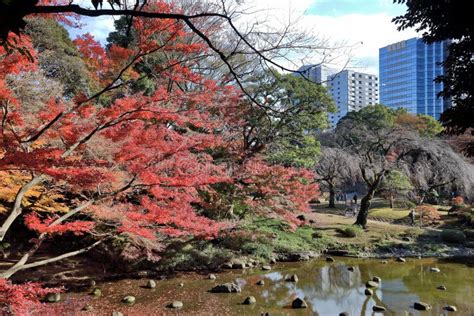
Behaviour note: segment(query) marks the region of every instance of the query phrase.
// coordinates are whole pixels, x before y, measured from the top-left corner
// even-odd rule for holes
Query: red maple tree
[[[37,285],[13,285],[7,280],[16,272],[46,264],[88,251],[108,239],[121,234],[143,247],[144,254],[154,258],[163,236],[176,237],[212,238],[230,224],[212,220],[200,214],[193,205],[202,202],[200,192],[213,191],[212,186],[218,183],[236,183],[247,204],[257,212],[264,207],[270,208],[273,214],[298,224],[292,210],[307,211],[307,203],[314,195],[317,188],[310,184],[311,174],[306,171],[269,165],[261,158],[250,159],[230,173],[227,161],[215,162],[211,153],[217,147],[239,148],[235,139],[226,134],[226,124],[238,124],[238,113],[233,110],[243,97],[235,87],[212,80],[193,68],[193,59],[188,57],[203,53],[208,49],[204,42],[191,41],[192,33],[183,23],[167,19],[135,18],[134,23],[138,41],[132,49],[112,45],[107,50],[87,34],[74,40],[93,80],[94,93],[80,93],[73,98],[56,96],[32,109],[24,106],[8,82],[18,74],[37,70],[37,57],[28,36],[11,34],[9,40],[22,50],[7,50],[0,46],[0,105],[2,110],[0,132],[0,172],[15,172],[28,178],[18,191],[0,227],[0,242],[4,239],[15,221],[22,219],[27,228],[39,234],[31,242],[30,247],[11,268],[0,273],[0,289],[8,295],[0,297],[0,304],[7,305],[11,311],[20,313],[38,298],[48,292]],[[56,257],[35,261],[31,258],[47,238],[68,233],[93,237],[88,246]],[[172,56],[155,68],[157,90],[151,95],[145,95],[130,88],[130,83],[143,79],[135,67],[146,55],[162,52]],[[37,187],[46,195],[58,192],[68,192],[68,212],[42,212],[25,206],[25,194]],[[165,1],[153,3],[149,10],[172,12],[172,5]],[[184,83],[192,88],[182,90]],[[156,41],[156,34],[160,34],[160,41]]]

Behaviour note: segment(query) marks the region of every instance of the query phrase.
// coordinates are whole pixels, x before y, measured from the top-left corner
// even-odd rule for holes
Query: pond
[[[374,315],[372,307],[379,304],[387,309],[383,315],[448,315],[443,306],[452,305],[457,307],[459,315],[474,315],[474,266],[466,261],[441,261],[437,259],[408,259],[404,264],[391,259],[385,264],[379,259],[366,259],[336,258],[335,262],[330,263],[322,259],[305,262],[291,263],[280,263],[273,266],[271,271],[263,271],[258,268],[242,270],[231,270],[216,274],[217,280],[210,280],[203,275],[193,273],[179,275],[170,279],[157,281],[156,289],[149,289],[145,287],[147,280],[130,279],[99,284],[103,294],[101,298],[93,298],[85,293],[75,293],[66,295],[66,301],[81,300],[81,304],[92,305],[91,315],[111,315],[112,311],[119,311],[126,315],[256,315],[267,312],[271,315],[337,315],[341,312],[347,312],[351,315]],[[232,281],[237,282],[242,288],[242,293],[220,294],[208,292],[214,285]],[[373,296],[365,296],[364,291],[366,282],[376,276],[382,279]],[[303,298],[310,305],[305,309],[291,309],[291,302],[297,297]],[[425,312],[416,311],[412,304],[418,300],[432,305],[432,310]],[[132,306],[127,306],[119,302],[126,295],[136,296],[136,303]],[[175,300],[183,301],[184,307],[179,310],[171,310],[165,306]],[[253,305],[242,305],[243,300],[249,295],[254,296],[257,302]],[[286,281],[287,276],[297,274],[299,281],[295,283]],[[439,268],[441,272],[430,272],[431,267]],[[436,288],[441,285],[446,286],[445,292]],[[264,279],[264,285],[256,285],[258,281]],[[353,271],[349,271],[347,267],[354,267]]]

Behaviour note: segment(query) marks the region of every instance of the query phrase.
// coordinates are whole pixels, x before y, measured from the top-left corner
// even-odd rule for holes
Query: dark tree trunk
[[[367,224],[367,218],[372,198],[373,199],[375,192],[378,188],[383,179],[384,173],[380,173],[372,184],[369,186],[367,194],[361,199],[360,208],[355,225],[357,225],[361,226],[365,228]]]
[[[329,208],[336,208],[335,201],[335,193],[334,186],[331,184],[329,184]]]
[[[364,196],[361,200],[360,204],[360,208],[355,225],[357,225],[361,226],[365,228],[367,224],[367,222],[368,212],[370,207],[371,201],[373,197],[373,193],[368,193],[368,194]]]

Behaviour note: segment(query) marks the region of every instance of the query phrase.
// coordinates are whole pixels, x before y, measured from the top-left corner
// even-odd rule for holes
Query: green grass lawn
[[[408,209],[396,208],[383,207],[379,208],[374,208],[369,211],[369,218],[375,218],[389,220],[393,221],[394,220],[398,220],[404,218],[408,216],[410,211]]]

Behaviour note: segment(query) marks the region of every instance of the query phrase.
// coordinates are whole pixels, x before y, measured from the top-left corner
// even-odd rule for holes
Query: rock
[[[350,316],[349,312],[342,312],[338,314],[340,315],[338,316]]]
[[[429,270],[430,272],[434,272],[439,273],[440,271],[440,269],[435,267],[431,267]]]
[[[183,307],[183,303],[180,301],[174,301],[166,306],[169,308],[178,309],[184,308]]]
[[[184,283],[179,283],[178,285],[179,287],[183,287],[184,285]]]
[[[90,305],[86,305],[80,310],[85,311],[92,311],[93,309],[94,308]]]
[[[250,296],[246,297],[243,303],[245,305],[251,305],[256,303],[256,300],[254,296]]]
[[[288,255],[287,260],[288,261],[292,262],[303,261],[308,261],[310,258],[308,253],[292,253]]]
[[[295,298],[297,299],[293,300],[292,304],[292,308],[296,309],[299,308],[307,308],[308,306],[306,302],[303,299],[299,298]]]
[[[372,296],[373,294],[373,290],[372,290],[368,288],[366,288],[364,292],[364,294],[368,296]]]
[[[447,311],[454,312],[458,311],[456,310],[458,309],[454,306],[452,305],[448,305],[443,308],[443,309]]]
[[[246,263],[242,261],[236,261],[232,264],[232,268],[235,269],[242,269],[246,268]]]
[[[241,291],[241,290],[240,286],[234,283],[223,283],[225,284],[220,284],[213,287],[211,290],[212,293],[240,293]]]
[[[404,237],[402,237],[402,241],[410,242],[411,240],[411,238],[406,236]]]
[[[352,266],[351,266],[347,268],[348,271],[353,272],[355,271],[355,268]]]
[[[287,281],[292,282],[298,282],[298,276],[295,274],[292,275],[286,279]]]
[[[222,268],[227,269],[231,269],[233,268],[233,264],[229,262],[228,263],[224,263],[222,266]]]
[[[121,300],[123,304],[133,305],[137,299],[133,296],[128,295],[130,296],[126,296]]]
[[[311,219],[309,221],[310,224],[314,224],[317,222],[315,220]]]
[[[446,291],[447,290],[446,286],[442,285],[440,285],[438,286],[437,287],[438,290]]]
[[[263,286],[264,284],[264,280],[260,280],[256,282],[256,285]]]
[[[263,265],[265,266],[262,266],[262,270],[266,271],[271,270],[271,266],[267,265]]]
[[[48,302],[54,303],[55,302],[59,302],[61,298],[61,297],[60,293],[50,293],[46,295],[45,300]]]
[[[305,215],[301,214],[302,215],[298,215],[296,218],[301,221],[306,221],[306,219]]]
[[[377,276],[374,276],[372,279],[372,281],[379,283],[381,282],[381,278]]]
[[[152,289],[156,288],[156,282],[153,280],[148,280],[146,286],[147,288]]]
[[[326,260],[328,262],[334,262],[335,260],[335,259],[331,257],[327,257]]]
[[[420,310],[431,310],[431,305],[423,302],[415,302],[413,307],[415,308],[413,309]]]
[[[213,274],[209,274],[208,277],[208,279],[213,280],[215,280],[217,277]]]
[[[402,262],[402,263],[406,262],[406,259],[402,258],[403,257],[399,257],[394,260],[397,262]]]
[[[277,262],[275,258],[271,258],[269,262],[271,264],[276,264]]]
[[[386,264],[389,262],[386,260],[382,260],[381,262],[382,264]]]
[[[329,249],[326,251],[326,255],[337,256],[347,256],[349,255],[349,251],[348,250],[340,249]]]
[[[112,316],[124,316],[123,313],[122,313],[118,311],[113,311],[112,314]]]
[[[367,281],[366,286],[366,288],[374,288],[378,287],[378,283],[373,281]]]
[[[372,309],[373,311],[378,312],[382,312],[386,311],[386,308],[382,306],[376,305],[374,305]]]
[[[101,289],[97,288],[95,288],[95,290],[94,288],[90,294],[96,297],[100,297],[102,294]]]

